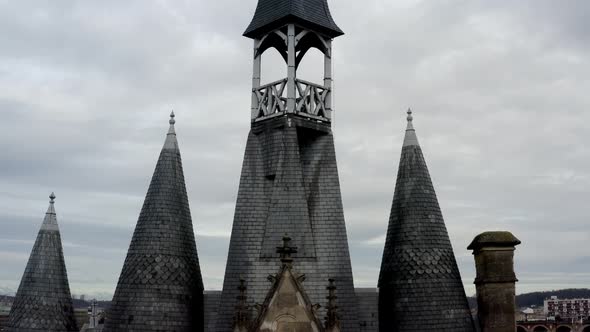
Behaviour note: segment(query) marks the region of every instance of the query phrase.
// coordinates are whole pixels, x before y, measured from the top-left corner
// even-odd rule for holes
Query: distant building
[[[590,299],[558,299],[557,296],[552,296],[551,298],[544,301],[544,313],[549,320],[554,320],[558,319],[565,320],[590,320]]]
[[[521,308],[521,309],[517,314],[517,321],[545,321],[546,319],[546,315],[545,315],[543,307],[538,307],[533,305],[533,306],[525,308]]]

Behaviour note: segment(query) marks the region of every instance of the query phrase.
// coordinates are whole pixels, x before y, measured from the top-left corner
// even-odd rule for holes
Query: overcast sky
[[[517,292],[590,286],[590,205],[590,118],[589,1],[499,0],[489,1],[330,0],[334,19],[347,34],[334,41],[335,115],[333,126],[356,287],[376,287],[405,125],[405,110],[413,107],[415,125],[436,189],[468,294],[473,294],[474,261],[466,247],[476,234],[489,230],[511,230],[523,243],[516,251]],[[244,148],[249,128],[252,41],[241,36],[253,14],[256,0],[130,0],[126,1],[0,0],[0,292],[15,292],[48,204],[48,195],[54,191],[72,293],[111,298],[168,126],[168,113],[174,109],[197,242],[206,289],[221,289]],[[263,58],[263,82],[285,77],[286,68],[274,50]],[[302,62],[300,77],[318,82],[324,61],[316,50]]]

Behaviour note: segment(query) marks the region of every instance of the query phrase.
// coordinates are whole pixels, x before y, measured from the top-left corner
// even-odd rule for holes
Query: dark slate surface
[[[64,259],[61,239],[53,209],[51,205],[48,213],[34,245],[9,316],[6,331],[11,332],[30,332],[43,331],[47,332],[78,331],[76,324]]]
[[[360,327],[360,332],[379,332],[378,309],[378,289],[374,288],[356,288],[356,292],[358,304],[357,306],[358,310],[358,316]]]
[[[401,157],[379,281],[379,314],[381,331],[470,331],[475,330],[453,251],[438,202],[422,152],[417,143],[403,147]]]
[[[110,309],[107,313],[104,331],[143,331],[203,331],[203,287],[183,173],[181,157],[175,138],[169,135],[161,153],[142,209],[135,230]]]
[[[325,34],[330,37],[336,37],[343,34],[342,30],[338,27],[331,16],[327,0],[259,0],[255,14],[250,24],[244,33],[244,36],[252,38],[258,38],[267,33],[288,23],[296,23]]]
[[[249,135],[243,165],[236,207],[222,296],[215,331],[224,332],[230,331],[238,294],[239,278],[243,277],[247,283],[248,304],[262,303],[268,290],[267,275],[276,273],[281,264],[275,253],[271,259],[264,243],[271,243],[279,247],[282,235],[288,231],[294,246],[306,247],[304,251],[294,255],[299,273],[306,274],[305,286],[311,301],[323,305],[317,316],[324,318],[328,292],[326,288],[329,278],[334,278],[338,286],[338,303],[342,319],[343,331],[359,331],[359,327],[345,223],[343,213],[333,137],[329,127],[315,124],[319,130],[304,128],[306,121],[298,122],[288,116],[255,125]],[[282,214],[273,204],[288,205],[291,200],[296,205]],[[306,239],[313,239],[315,257],[309,256],[309,243]],[[273,197],[278,191],[280,199]],[[311,229],[311,238],[306,234]],[[269,226],[272,232],[265,231]]]
[[[217,313],[220,301],[221,295],[221,291],[204,291],[204,313],[205,331],[213,331],[214,326],[217,318]]]

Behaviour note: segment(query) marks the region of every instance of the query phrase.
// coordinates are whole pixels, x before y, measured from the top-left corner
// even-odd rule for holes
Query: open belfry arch
[[[265,120],[269,118],[287,114],[299,114],[322,121],[331,120],[332,113],[332,39],[343,34],[330,16],[327,0],[305,0],[301,1],[291,0],[260,0],[254,18],[244,34],[244,36],[254,39],[252,95],[252,112],[251,117],[253,122]],[[297,78],[297,70],[304,57],[311,48],[315,48],[324,54],[324,79],[323,84],[315,83],[303,80]],[[288,69],[286,78],[273,82],[261,85],[262,55],[270,48],[275,48],[285,61]]]
[[[329,279],[334,279],[338,286],[338,307],[342,318],[339,324],[343,331],[359,331],[359,326],[346,229],[344,219],[331,123],[332,115],[332,39],[343,34],[330,15],[327,0],[259,0],[253,20],[243,35],[253,39],[253,68],[251,124],[242,170],[223,288],[216,323],[208,325],[210,330],[222,332],[231,331],[237,308],[248,307],[264,302],[269,290],[268,275],[273,274],[282,266],[276,248],[282,244],[284,234],[289,234],[299,249],[292,255],[297,263],[297,271],[306,276],[305,289],[311,303],[318,304],[317,317],[327,317],[330,291],[326,286]],[[316,48],[324,54],[324,81],[317,83],[297,79],[297,67],[311,48]],[[270,48],[275,48],[283,58],[287,67],[287,77],[279,81],[261,85],[261,73],[263,54]],[[248,318],[242,313],[240,317],[255,320],[253,312]],[[239,290],[243,282],[248,288]]]

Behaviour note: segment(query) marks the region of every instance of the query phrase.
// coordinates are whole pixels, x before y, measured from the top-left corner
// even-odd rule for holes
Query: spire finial
[[[407,130],[414,130],[413,123],[413,112],[411,108],[408,108],[407,113],[407,122],[408,120],[407,126]]]
[[[411,108],[408,108],[407,113],[407,126],[403,146],[417,146],[419,145],[418,141],[413,124],[413,112]]]
[[[50,203],[53,204],[55,203],[55,199],[56,197],[54,193],[55,192],[52,192],[49,197],[50,199]]]
[[[169,121],[170,127],[168,133],[168,135],[176,135],[175,128],[175,126],[174,126],[176,122],[175,117],[174,111],[172,110],[170,115],[170,119]]]
[[[172,110],[170,115],[170,119],[169,121],[170,125],[174,125],[175,123],[175,115],[173,110]]]

